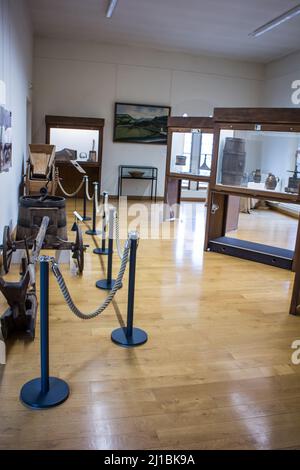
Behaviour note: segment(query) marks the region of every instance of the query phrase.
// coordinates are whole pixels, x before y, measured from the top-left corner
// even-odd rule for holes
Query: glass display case
[[[168,119],[168,140],[164,202],[170,211],[166,210],[165,219],[177,217],[172,208],[181,203],[181,189],[190,189],[193,184],[197,190],[199,183],[210,183],[213,158],[214,124],[212,117],[175,117],[173,116]]]
[[[203,131],[200,129],[192,129],[188,132],[173,132],[172,134],[171,155],[169,172],[175,174],[182,176],[210,177],[213,145],[213,133],[210,131]]]
[[[265,130],[249,130],[221,129],[220,133],[217,164],[217,176],[216,181],[217,185],[238,187],[270,192],[270,197],[273,192],[292,194],[299,194],[300,172],[300,132],[293,132]]]
[[[150,185],[150,198],[152,202],[153,198],[156,203],[157,199],[157,195],[158,173],[158,168],[150,166],[128,165],[119,165],[118,192],[118,196],[121,197],[122,195],[123,184],[123,180],[143,180]]]
[[[175,177],[186,180],[209,181],[211,173],[212,163],[214,128],[213,119],[208,117],[170,117],[168,121],[168,140],[167,159],[166,174]]]
[[[50,131],[50,140],[51,144],[56,146],[56,162],[61,161],[76,160],[80,162],[98,162],[99,133],[97,130],[85,129],[73,129],[51,128]]]
[[[236,193],[241,195],[260,196],[266,199],[281,200],[300,202],[300,110],[291,108],[218,108],[214,112],[215,130],[214,161],[215,165],[212,171],[212,188],[229,193]]]
[[[295,269],[300,247],[300,231],[298,226],[297,237],[294,250],[289,250],[284,247],[267,245],[260,243],[256,240],[246,240],[232,237],[228,228],[230,199],[235,198],[240,204],[250,208],[253,200],[263,203],[267,208],[269,204],[277,203],[300,204],[300,109],[292,108],[215,108],[214,113],[214,145],[211,182],[208,193],[206,228],[204,249],[286,269]]]
[[[77,161],[89,177],[90,188],[92,191],[92,182],[101,182],[102,153],[103,145],[103,139],[104,119],[96,118],[70,117],[58,116],[46,116],[45,120],[46,124],[46,144],[56,145],[55,164],[63,181],[64,188],[69,192],[73,192],[81,181],[82,176],[72,164],[72,161]],[[84,195],[81,191],[80,196]]]

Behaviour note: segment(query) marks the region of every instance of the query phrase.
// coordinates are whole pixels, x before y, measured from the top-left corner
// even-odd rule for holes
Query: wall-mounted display
[[[167,144],[167,122],[170,115],[171,109],[169,106],[144,105],[123,103],[116,103],[115,107],[114,130],[114,141],[117,142],[140,143],[145,144],[159,144],[163,145]]]
[[[12,165],[12,117],[11,112],[5,109],[4,107],[0,106],[0,172],[5,172],[9,171],[9,170]]]

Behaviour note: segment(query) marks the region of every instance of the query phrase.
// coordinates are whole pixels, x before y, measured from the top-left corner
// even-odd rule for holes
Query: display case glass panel
[[[82,129],[50,128],[50,143],[56,146],[56,162],[63,161],[76,160],[82,162],[98,162],[99,155],[98,154],[100,134],[98,130]]]
[[[300,181],[300,133],[292,132],[285,132],[273,131],[220,129],[220,135],[218,153],[217,175],[216,180],[217,185],[232,187],[248,188],[250,190],[275,192],[288,194],[298,194]]]
[[[194,129],[186,132],[172,132],[171,156],[170,161],[170,173],[184,175],[188,176],[209,177],[211,172],[211,167],[213,144],[213,133],[202,131],[198,129]]]

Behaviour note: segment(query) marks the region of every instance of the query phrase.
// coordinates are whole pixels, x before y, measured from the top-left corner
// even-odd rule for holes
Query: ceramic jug
[[[252,172],[253,178],[253,182],[258,183],[262,182],[261,181],[261,171],[260,169],[256,169],[256,170]]]
[[[276,187],[280,179],[271,173],[269,173],[268,176],[265,181],[265,188],[269,190],[274,190]]]

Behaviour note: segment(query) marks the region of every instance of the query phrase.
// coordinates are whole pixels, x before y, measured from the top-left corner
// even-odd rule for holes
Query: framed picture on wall
[[[12,117],[11,112],[5,109],[4,107],[0,106],[0,173],[9,171],[9,170],[12,165]]]
[[[167,145],[167,122],[170,115],[171,109],[169,106],[146,105],[122,103],[115,103],[114,130],[114,142],[120,142]]]

